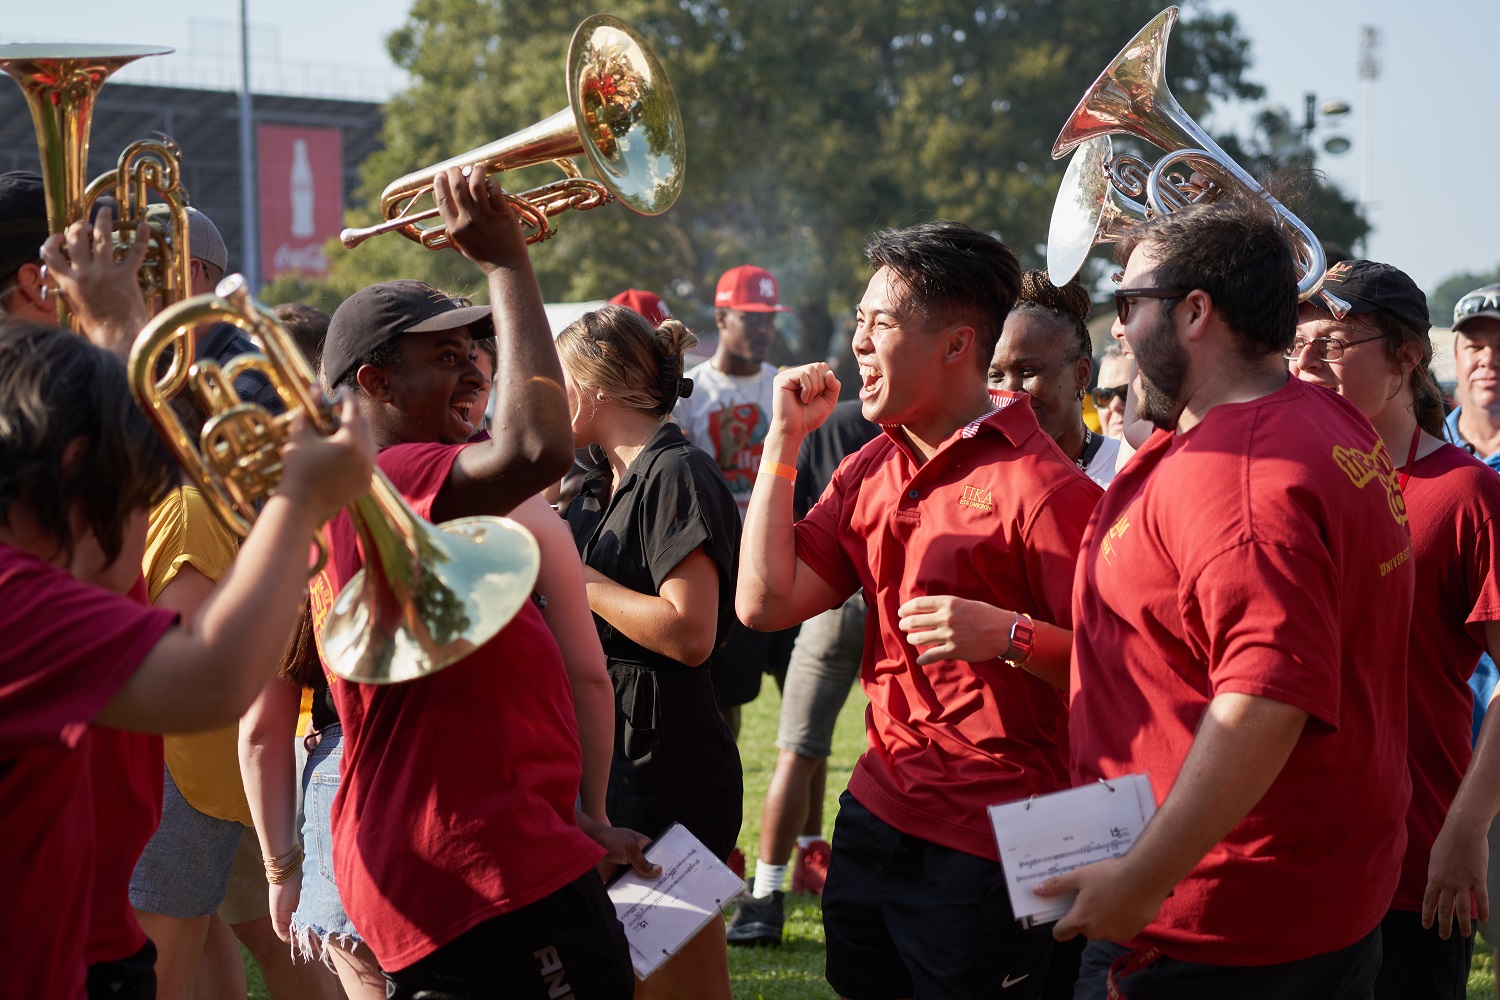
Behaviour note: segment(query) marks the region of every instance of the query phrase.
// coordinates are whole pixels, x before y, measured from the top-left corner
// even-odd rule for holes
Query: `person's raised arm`
[[[490,441],[466,448],[460,453],[433,507],[434,522],[463,516],[506,513],[528,497],[561,479],[572,465],[572,437],[562,373],[518,218],[505,196],[489,186],[482,167],[474,167],[466,178],[457,167],[435,177],[434,196],[455,248],[485,272],[494,323],[497,358],[493,383],[494,407]]]
[[[349,390],[341,390],[340,431],[324,438],[299,417],[283,455],[283,475],[278,491],[266,503],[232,567],[189,625],[169,630],[95,720],[101,724],[138,731],[166,733],[203,730],[234,723],[250,705],[275,669],[295,623],[307,577],[308,553],[316,528],[368,489],[376,448]]]
[[[1500,807],[1500,711],[1487,711],[1468,767],[1433,846],[1429,861],[1428,883],[1423,900],[1422,925],[1431,929],[1435,919],[1440,938],[1448,939],[1455,916],[1461,933],[1467,937],[1472,933],[1470,900],[1472,895],[1480,922],[1489,920],[1490,902],[1487,889],[1488,831]],[[1492,658],[1500,655],[1500,622],[1485,622],[1486,646]]]
[[[1088,865],[1033,886],[1037,895],[1050,896],[1077,890],[1079,894],[1068,913],[1054,926],[1054,938],[1064,941],[1080,934],[1092,939],[1120,942],[1134,938],[1156,917],[1165,898],[1215,844],[1222,840],[1257,804],[1280,773],[1302,733],[1309,715],[1305,710],[1268,698],[1226,691],[1212,699],[1170,794],[1129,852],[1121,858]]]
[[[842,596],[796,555],[793,504],[798,453],[804,437],[827,419],[838,400],[839,382],[826,362],[784,370],[776,376],[772,419],[763,445],[761,469],[755,480],[742,534],[736,596],[736,614],[745,625],[757,631],[773,631],[790,627],[839,604]]]
[[[138,275],[148,247],[147,228],[144,223],[136,230],[134,242],[118,262],[114,257],[112,208],[107,205],[101,208],[92,224],[84,219],[74,222],[63,233],[51,235],[43,245],[39,255],[87,338],[96,345],[127,359],[137,334],[151,318],[139,286]]]

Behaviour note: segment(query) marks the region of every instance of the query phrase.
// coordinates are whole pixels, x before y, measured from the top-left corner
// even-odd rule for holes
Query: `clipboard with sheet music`
[[[988,813],[994,831],[1014,915],[1025,928],[1056,921],[1068,911],[1077,893],[1045,898],[1035,895],[1030,887],[1048,878],[1103,860],[1121,857],[1129,850],[1156,812],[1156,804],[1147,775],[1134,774],[990,807]]]

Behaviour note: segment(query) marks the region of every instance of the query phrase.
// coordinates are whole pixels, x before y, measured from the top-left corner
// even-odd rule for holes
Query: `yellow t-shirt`
[[[153,603],[184,566],[189,566],[214,583],[226,574],[238,550],[238,538],[222,524],[198,489],[187,485],[174,490],[151,511],[143,570],[147,581],[149,598]],[[253,824],[241,777],[237,752],[238,726],[230,726],[197,734],[166,736],[163,744],[167,768],[184,799],[201,813],[249,827]]]

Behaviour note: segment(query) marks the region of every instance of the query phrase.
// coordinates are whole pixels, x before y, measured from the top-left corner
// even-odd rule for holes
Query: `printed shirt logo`
[[[714,446],[715,458],[731,490],[742,507],[747,506],[769,425],[756,403],[742,403],[715,411],[709,414],[709,434]]]
[[[965,485],[963,489],[963,497],[958,501],[959,507],[969,507],[986,512],[992,511],[994,506],[992,490],[979,486]]]
[[[1104,537],[1101,547],[1101,551],[1107,564],[1112,566],[1114,557],[1119,551],[1115,543],[1124,536],[1131,526],[1128,517],[1128,513],[1122,515],[1110,528]]]
[[[1395,469],[1383,444],[1378,443],[1369,453],[1352,448],[1336,445],[1332,450],[1332,458],[1356,488],[1363,488],[1373,480],[1379,480],[1385,491],[1389,510],[1398,525],[1405,526],[1408,521],[1406,507]]]
[[[326,567],[310,580],[308,587],[313,631],[316,648],[320,659],[326,664],[322,638],[324,625],[335,598],[329,575],[329,571]],[[325,669],[324,672],[332,683],[337,677]]]

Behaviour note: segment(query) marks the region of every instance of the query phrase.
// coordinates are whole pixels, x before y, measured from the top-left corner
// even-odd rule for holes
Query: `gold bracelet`
[[[280,866],[302,850],[300,843],[294,843],[293,847],[283,854],[274,857],[266,856],[263,858],[263,862],[266,867]]]
[[[795,483],[797,478],[796,467],[769,460],[763,459],[759,467],[759,473],[767,473],[789,481]]]
[[[267,859],[264,867],[268,883],[273,884],[283,883],[299,870],[304,857],[301,846],[297,847],[276,859]],[[285,864],[281,864],[281,859],[290,858]]]

